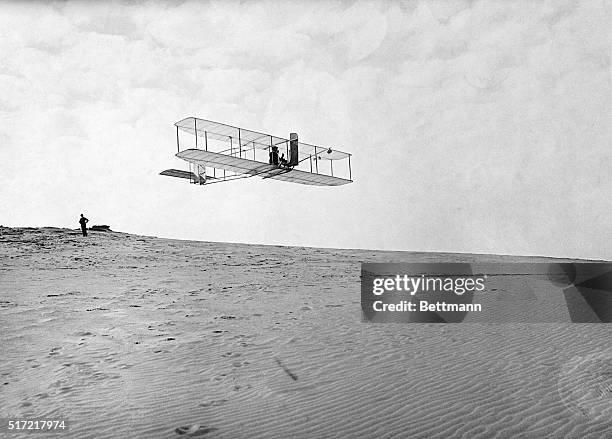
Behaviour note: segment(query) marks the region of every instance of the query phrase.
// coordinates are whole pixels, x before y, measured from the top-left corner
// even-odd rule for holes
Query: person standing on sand
[[[86,224],[89,220],[82,215],[84,214],[81,214],[81,216],[79,220],[79,224],[80,223],[83,236],[87,236],[87,233]]]

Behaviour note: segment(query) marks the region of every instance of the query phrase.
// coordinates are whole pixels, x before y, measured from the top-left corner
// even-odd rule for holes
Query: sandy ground
[[[0,417],[66,418],[70,428],[60,436],[79,438],[133,437],[162,438],[194,437],[215,438],[599,438],[612,437],[612,357],[610,325],[558,323],[540,324],[370,324],[360,321],[360,262],[466,262],[531,261],[535,258],[258,246],[169,240],[116,233],[92,232],[84,239],[79,232],[62,229],[0,229]]]

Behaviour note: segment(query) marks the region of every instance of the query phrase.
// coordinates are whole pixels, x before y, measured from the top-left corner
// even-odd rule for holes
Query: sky
[[[612,113],[611,109],[612,5],[605,1],[378,1],[116,2],[0,2],[0,224],[7,226],[52,226],[77,228],[80,212],[94,224],[109,224],[113,230],[170,238],[302,246],[509,254],[612,259],[612,178]],[[284,137],[296,131],[302,141],[350,152],[354,183],[340,187],[313,187],[256,178],[202,187],[157,174],[167,168],[187,169],[175,155],[175,122],[191,115]]]

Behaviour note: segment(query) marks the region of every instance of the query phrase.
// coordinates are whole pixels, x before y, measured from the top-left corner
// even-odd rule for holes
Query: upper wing
[[[238,145],[238,149],[243,148],[251,148],[265,150],[272,146],[279,146],[283,148],[285,144],[288,144],[289,140],[283,137],[275,136],[204,119],[189,117],[174,123],[179,129],[194,135],[200,138],[205,137]],[[322,160],[340,160],[345,159],[351,155],[351,154],[331,148],[313,145],[299,141],[299,155],[301,160],[310,156],[317,157]]]

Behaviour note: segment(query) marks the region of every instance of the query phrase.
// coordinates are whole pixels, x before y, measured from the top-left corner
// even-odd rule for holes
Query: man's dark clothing
[[[269,164],[278,165],[279,163],[278,147],[272,147],[271,151],[269,154]]]
[[[79,223],[80,223],[83,236],[87,236],[87,233],[86,224],[88,221],[88,219],[82,216],[79,221]]]

